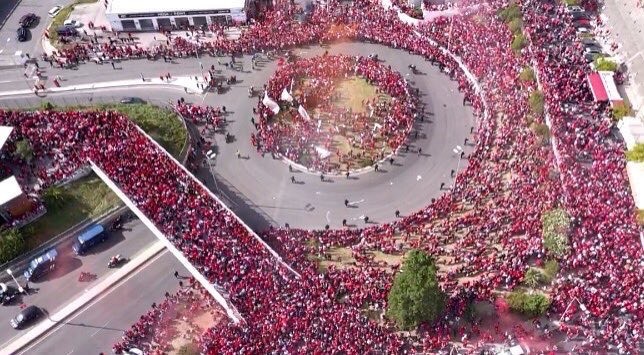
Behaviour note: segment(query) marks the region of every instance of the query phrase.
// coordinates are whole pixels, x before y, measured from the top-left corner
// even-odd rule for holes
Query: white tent
[[[13,127],[5,126],[0,126],[0,151],[8,139],[12,131],[13,131]]]
[[[264,99],[263,97],[262,103],[266,106],[275,114],[279,113],[280,109],[278,104],[268,96],[266,92],[265,91]]]
[[[644,209],[644,184],[640,182],[644,181],[644,163],[628,162],[626,168],[635,204],[638,209]]]
[[[8,202],[20,196],[23,192],[15,177],[12,176],[0,182],[0,205],[3,205]]]

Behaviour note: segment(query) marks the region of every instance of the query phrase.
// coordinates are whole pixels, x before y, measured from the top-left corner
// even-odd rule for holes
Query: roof
[[[104,231],[104,227],[103,226],[99,224],[95,224],[87,229],[79,235],[78,240],[79,242],[83,243]]]
[[[13,127],[5,126],[0,126],[0,151],[8,139],[12,131],[13,131]]]
[[[52,260],[54,260],[58,254],[56,249],[51,249],[46,252],[35,258],[30,262],[30,266],[34,266],[41,264],[45,261]]]
[[[8,202],[18,197],[23,194],[23,192],[14,175],[0,182],[0,205],[3,205]]]
[[[626,167],[626,169],[629,179],[635,204],[638,209],[644,209],[644,184],[638,183],[639,182],[644,181],[644,163],[640,163],[628,161]]]
[[[599,71],[588,75],[588,79],[594,99],[599,102],[609,101],[613,104],[620,102],[624,102],[617,88],[613,78],[614,73],[609,71]]]
[[[106,11],[108,13],[122,14],[147,13],[184,11],[197,11],[212,10],[229,9],[244,8],[246,0],[184,0],[180,1],[170,0],[111,0]]]
[[[593,96],[595,101],[602,102],[608,100],[608,96],[605,88],[604,87],[599,73],[592,73],[588,75],[588,79]]]

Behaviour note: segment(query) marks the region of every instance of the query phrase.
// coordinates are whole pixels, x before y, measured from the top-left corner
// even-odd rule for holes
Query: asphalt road
[[[153,302],[162,302],[166,291],[173,293],[178,289],[178,282],[172,274],[175,269],[184,275],[188,273],[172,254],[164,250],[134,273],[130,275],[107,291],[101,296],[81,309],[74,315],[29,346],[23,350],[22,354],[98,354],[102,352],[111,353],[111,346],[121,338],[123,331],[127,329],[138,320],[140,316],[149,310]]]
[[[27,305],[35,305],[44,309],[53,314],[106,276],[115,270],[106,268],[111,255],[120,254],[126,257],[130,257],[142,250],[157,239],[138,219],[125,224],[123,230],[112,233],[106,242],[98,245],[87,254],[81,257],[74,255],[70,248],[58,248],[59,256],[56,268],[53,273],[45,277],[42,281],[30,283],[31,293],[25,296],[21,296],[11,305],[0,307],[0,350],[7,343],[25,333],[29,328],[21,330],[14,330],[9,324],[9,320],[15,316],[20,310],[19,306],[21,302]],[[77,279],[81,271],[89,272],[98,275],[97,279],[91,282],[79,282]],[[24,286],[24,279],[21,275],[17,280]],[[8,285],[15,286],[12,282]]]
[[[18,50],[34,55],[42,51],[40,41],[43,34],[51,19],[47,13],[54,5],[64,5],[70,2],[66,0],[2,0],[0,3],[0,55],[11,56]],[[41,18],[35,25],[30,28],[30,35],[26,42],[18,42],[16,36],[16,31],[19,27],[19,20],[24,14],[32,12]]]

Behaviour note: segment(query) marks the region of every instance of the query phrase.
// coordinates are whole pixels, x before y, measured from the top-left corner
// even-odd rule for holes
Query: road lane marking
[[[111,320],[108,320],[105,324],[98,329],[92,334],[91,333],[91,337],[93,337],[101,331],[105,329],[105,327],[109,324]]]
[[[327,223],[330,223],[330,217],[329,219],[330,211],[327,211],[326,213],[326,217]]]
[[[44,334],[29,345],[20,350],[19,354],[24,354],[42,342],[51,335],[58,331],[62,327],[82,314],[97,303],[99,302],[121,286],[126,283],[132,278],[151,265],[161,257],[167,253],[169,249],[165,248],[152,258],[148,260],[128,276],[115,283],[102,294],[95,299],[84,306],[79,308],[74,314],[64,320],[57,321],[57,325],[51,328]]]

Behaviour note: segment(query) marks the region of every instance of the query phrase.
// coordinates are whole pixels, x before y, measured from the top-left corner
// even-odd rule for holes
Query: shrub
[[[644,226],[644,209],[639,209],[637,212],[636,218],[639,224],[643,226]]]
[[[516,3],[512,3],[505,8],[500,10],[498,14],[501,19],[506,23],[508,23],[515,19],[519,19],[522,18],[522,14],[521,10],[517,4]]]
[[[508,23],[508,26],[511,32],[516,35],[521,33],[523,23],[521,18],[515,18]]]
[[[65,191],[61,187],[53,186],[46,189],[42,194],[42,198],[44,202],[47,207],[59,207],[63,205],[65,201]]]
[[[10,229],[6,230],[0,230],[0,263],[4,263],[9,261],[22,254],[25,250],[25,243],[23,234],[19,230],[15,229]]]
[[[387,315],[394,320],[401,329],[408,330],[416,327],[423,322],[431,322],[438,318],[443,311],[445,304],[445,296],[439,286],[436,274],[437,270],[433,259],[423,251],[417,250],[412,250],[404,262],[402,269],[396,276],[388,296],[388,306]]]
[[[578,6],[580,4],[580,0],[563,0],[566,6]]]
[[[541,293],[534,293],[528,294],[522,291],[514,291],[508,295],[507,299],[510,309],[516,312],[524,314],[530,317],[537,317],[545,314],[551,303],[550,299],[545,295]]]
[[[548,252],[556,257],[563,257],[568,251],[569,247],[569,243],[567,235],[570,227],[570,219],[567,213],[563,209],[557,208],[544,213],[541,218],[542,224],[542,229],[543,243],[544,247]]]
[[[536,79],[534,71],[530,66],[525,66],[522,70],[519,77],[521,81],[526,82],[534,82]]]
[[[545,281],[549,283],[550,282],[554,279],[559,271],[559,265],[557,261],[553,259],[546,261],[544,265],[544,271],[546,279]]]
[[[543,93],[539,90],[535,90],[530,94],[529,98],[529,102],[530,108],[533,113],[538,116],[541,116],[544,112],[544,97]]]
[[[644,144],[642,143],[638,143],[630,150],[626,151],[626,156],[627,160],[635,162],[644,162]]]
[[[526,45],[526,40],[523,34],[521,33],[515,35],[512,42],[511,47],[515,53],[519,53]]]
[[[609,71],[616,72],[618,68],[618,64],[615,62],[607,59],[601,56],[597,56],[594,61],[595,67],[597,71]]]
[[[523,281],[525,285],[531,288],[534,288],[541,284],[544,280],[544,279],[543,275],[541,271],[535,268],[529,268],[526,272],[524,276]]]
[[[531,125],[531,127],[533,131],[544,143],[547,142],[550,137],[550,132],[549,128],[546,124],[540,123],[536,123],[536,122]]]
[[[612,108],[612,112],[614,120],[617,121],[621,120],[623,117],[628,116],[631,114],[631,110],[629,105],[625,103],[620,104],[616,105]]]
[[[51,102],[47,101],[42,101],[40,105],[41,110],[49,111],[54,109],[56,107]]]
[[[25,138],[21,139],[16,142],[16,148],[15,153],[18,157],[23,159],[25,161],[30,163],[33,158],[33,150],[29,141]]]

